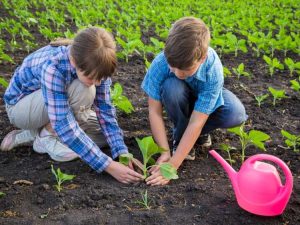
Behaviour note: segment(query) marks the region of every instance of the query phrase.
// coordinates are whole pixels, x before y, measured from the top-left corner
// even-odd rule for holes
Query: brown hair
[[[165,47],[164,52],[167,59],[169,65],[176,68],[184,70],[190,68],[194,63],[202,58],[207,54],[210,38],[210,34],[209,30],[203,21],[197,18],[193,17],[184,17],[175,22],[171,29],[167,38]]]
[[[58,39],[49,43],[52,46],[71,45],[70,53],[78,69],[84,72],[84,75],[88,77],[97,81],[111,77],[115,70],[117,65],[116,50],[116,46],[112,35],[103,28],[94,27],[90,27],[80,31],[73,40],[69,39]]]

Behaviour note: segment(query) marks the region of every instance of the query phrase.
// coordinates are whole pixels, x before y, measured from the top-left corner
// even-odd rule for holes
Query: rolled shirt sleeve
[[[112,83],[111,79],[102,80],[101,85],[96,87],[96,96],[94,104],[95,109],[99,122],[101,128],[111,149],[112,153],[112,157],[115,158],[122,154],[128,153],[128,150],[124,142],[123,133],[118,124],[116,118],[116,112],[114,107],[111,102],[110,87]]]

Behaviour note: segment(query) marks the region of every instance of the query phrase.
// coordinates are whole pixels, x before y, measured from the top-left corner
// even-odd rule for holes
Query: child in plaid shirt
[[[90,27],[79,32],[73,41],[69,40],[57,41],[36,51],[25,58],[21,66],[17,68],[4,95],[7,112],[10,122],[22,130],[15,130],[6,135],[1,144],[1,151],[9,151],[17,146],[32,143],[34,151],[41,153],[48,153],[51,158],[57,161],[69,161],[79,157],[99,173],[104,170],[123,183],[130,183],[142,180],[143,176],[134,171],[132,165],[127,167],[112,159],[129,152],[123,140],[123,134],[116,120],[115,109],[110,102],[110,95],[111,77],[115,70],[117,62],[115,45],[112,35],[102,28]],[[112,158],[103,153],[100,149],[108,145],[111,149]],[[90,109],[93,105],[95,112]]]

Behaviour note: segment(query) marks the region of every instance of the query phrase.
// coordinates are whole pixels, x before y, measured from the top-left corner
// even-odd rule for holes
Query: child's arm
[[[150,125],[152,133],[157,144],[161,147],[167,150],[170,150],[168,142],[166,133],[165,126],[162,115],[163,111],[162,105],[160,101],[156,101],[150,97],[148,99],[149,115]]]
[[[101,128],[111,149],[112,153],[112,158],[114,159],[118,157],[119,155],[128,153],[128,149],[124,142],[123,133],[118,124],[116,117],[116,112],[115,107],[111,104],[110,87],[112,83],[110,78],[102,81],[100,86],[96,86],[96,97],[94,102],[94,106],[98,119]]]
[[[176,151],[169,161],[177,170],[179,168],[183,161],[190,151],[194,145],[196,141],[200,135],[203,127],[205,123],[208,118],[208,115],[206,114],[195,111],[193,111],[188,126],[185,131]],[[159,170],[155,170],[157,171],[152,172],[152,175],[146,179],[147,184],[153,185],[164,185],[166,184],[170,181],[164,178],[163,178]]]

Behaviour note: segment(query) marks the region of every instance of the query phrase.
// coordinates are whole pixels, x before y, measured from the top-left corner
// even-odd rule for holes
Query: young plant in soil
[[[261,131],[255,130],[250,130],[249,134],[244,131],[244,124],[241,125],[236,127],[226,129],[230,132],[238,135],[240,140],[241,145],[242,161],[243,163],[244,161],[245,155],[245,151],[248,146],[253,145],[265,151],[266,151],[264,144],[264,142],[271,138],[270,137],[268,134],[267,134]]]
[[[0,76],[0,85],[1,85],[5,88],[7,88],[9,84],[8,83],[5,79]]]
[[[290,80],[291,86],[292,89],[298,92],[300,91],[300,84],[296,79],[294,80]]]
[[[295,62],[290,58],[286,58],[284,61],[290,71],[290,76],[292,76],[294,71],[297,70],[295,71],[299,71],[300,69],[300,62]]]
[[[232,68],[234,72],[238,77],[239,80],[241,75],[248,77],[250,77],[250,74],[248,72],[244,71],[245,66],[244,65],[242,62],[237,68]]]
[[[255,98],[257,102],[259,107],[261,107],[262,102],[267,98],[269,97],[269,94],[263,94],[265,95],[255,96]]]
[[[231,165],[231,167],[234,162],[235,164],[235,160],[232,159],[230,152],[231,150],[235,150],[236,148],[227,144],[221,143],[223,144],[220,144],[219,148],[224,151],[227,152],[228,156],[228,159],[226,159]]]
[[[277,58],[274,58],[272,59],[265,55],[264,54],[263,58],[268,65],[269,67],[270,76],[272,77],[276,68],[281,69],[281,70],[284,69],[283,63],[282,65]]]
[[[123,89],[120,83],[116,83],[115,82],[114,87],[111,91],[111,96],[113,105],[119,109],[127,114],[131,114],[130,113],[135,110],[134,109],[131,103],[128,99],[127,97],[122,94],[123,93]]]
[[[62,189],[62,184],[63,182],[72,180],[75,176],[76,175],[69,175],[61,172],[60,168],[56,169],[58,170],[56,172],[53,166],[53,165],[51,165],[51,170],[55,177],[57,182],[57,185],[55,185],[56,188],[59,193],[63,188]]]
[[[169,163],[164,163],[157,165],[155,165],[155,160],[153,159],[153,155],[160,154],[166,151],[166,150],[158,146],[154,141],[151,135],[142,139],[141,139],[136,138],[138,145],[143,157],[143,163],[141,166],[137,159],[135,159],[131,153],[120,155],[119,162],[120,162],[125,165],[128,165],[131,160],[143,173],[144,177],[145,178],[149,176],[148,171],[151,167],[158,166],[163,177],[170,180],[173,179],[178,179],[177,170]]]
[[[6,194],[4,192],[0,192],[0,198],[4,197]]]
[[[276,101],[277,99],[280,100],[283,98],[287,98],[287,96],[285,94],[285,90],[278,90],[271,87],[269,87],[268,90],[269,90],[273,97],[273,106],[276,106]]]
[[[140,201],[136,201],[136,203],[144,207],[145,209],[150,210],[150,204],[151,200],[149,200],[148,194],[146,189],[144,193],[141,193],[142,200]]]
[[[300,150],[300,135],[295,135],[288,132],[284,130],[281,130],[281,132],[282,136],[286,138],[285,143],[288,147],[292,147],[294,152],[299,152]]]

